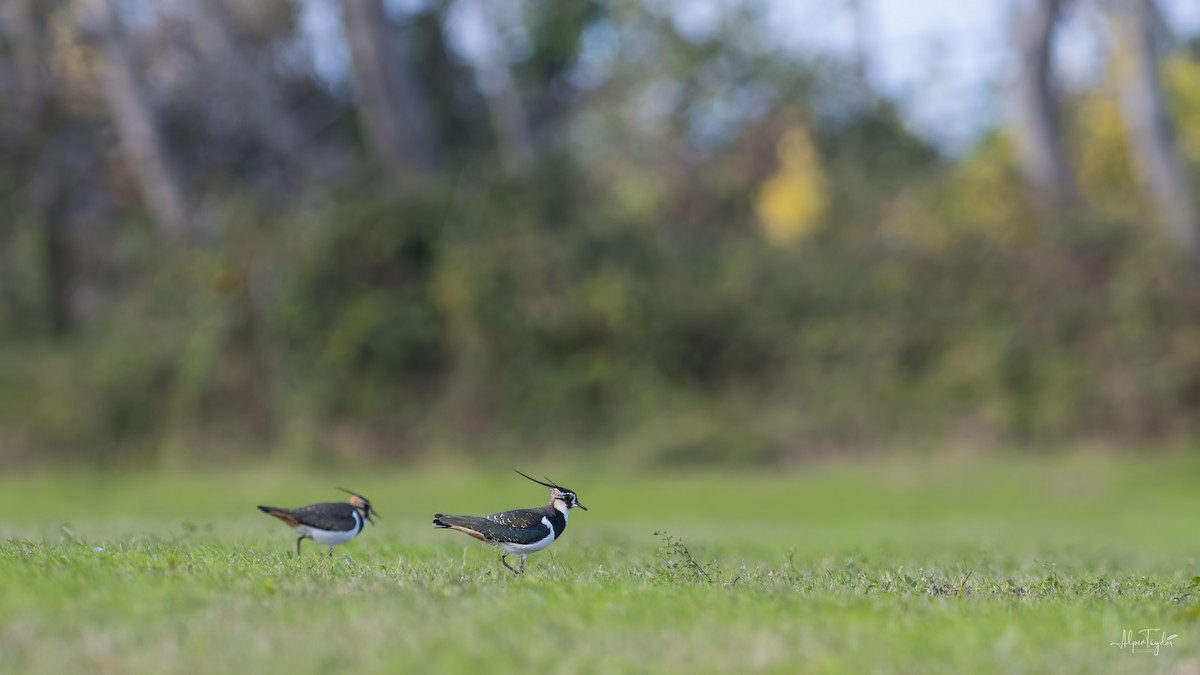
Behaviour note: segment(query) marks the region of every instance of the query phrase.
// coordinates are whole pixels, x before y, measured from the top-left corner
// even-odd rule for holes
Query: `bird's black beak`
[[[378,518],[379,514],[372,509],[367,512],[367,519],[373,526],[376,524],[373,518]]]
[[[576,506],[584,510],[588,510],[586,506],[584,506],[581,502],[577,501],[576,500],[575,505]]]

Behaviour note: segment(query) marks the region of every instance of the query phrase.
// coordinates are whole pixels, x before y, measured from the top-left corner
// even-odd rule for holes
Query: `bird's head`
[[[569,489],[557,484],[552,481],[548,482],[539,481],[517,470],[517,473],[531,481],[550,488],[551,492],[551,505],[556,509],[564,513],[576,507],[588,510],[579,500],[575,492]]]
[[[359,513],[363,519],[369,521],[373,526],[375,523],[371,516],[379,517],[379,515],[373,508],[370,501],[365,497],[352,491],[341,488],[338,489],[351,495],[350,503]]]

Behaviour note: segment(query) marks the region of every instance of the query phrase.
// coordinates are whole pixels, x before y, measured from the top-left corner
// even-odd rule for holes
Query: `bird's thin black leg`
[[[522,575],[525,571],[525,562],[526,556],[522,554],[521,558],[520,567],[520,572]]]
[[[519,572],[507,563],[506,558],[508,554],[502,554],[502,564],[515,574],[521,574]],[[523,568],[523,563],[522,566]]]
[[[297,538],[296,545],[296,553],[298,559],[300,556],[300,544],[301,542],[304,538],[304,536],[301,536]]]
[[[331,557],[333,553],[334,549],[333,545],[329,547],[329,553],[328,551],[327,557]]]

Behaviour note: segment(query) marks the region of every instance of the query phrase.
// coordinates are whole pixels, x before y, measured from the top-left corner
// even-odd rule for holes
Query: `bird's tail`
[[[433,524],[437,527],[446,528],[465,527],[477,529],[489,522],[486,518],[475,516],[458,515],[436,514],[433,520]]]
[[[261,511],[279,519],[290,526],[295,527],[299,522],[292,516],[288,510],[276,507],[260,505],[256,507]]]
[[[486,534],[483,526],[487,524],[487,519],[475,516],[436,514],[432,522],[435,527],[452,529],[460,531],[482,541],[489,541],[490,537]]]

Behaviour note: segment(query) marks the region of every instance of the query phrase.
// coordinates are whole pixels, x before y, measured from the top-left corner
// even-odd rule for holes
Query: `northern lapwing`
[[[534,482],[550,488],[550,504],[540,508],[511,510],[487,516],[472,516],[435,514],[433,526],[461,531],[485,543],[500,547],[502,551],[501,562],[514,573],[524,573],[526,556],[545,548],[562,536],[567,524],[569,511],[576,507],[588,510],[579,501],[575,492],[552,482],[538,481],[517,470],[517,473]],[[520,556],[520,569],[514,569],[505,559],[512,553]]]
[[[359,534],[368,520],[374,525],[373,516],[378,517],[369,500],[361,495],[342,488],[337,488],[351,495],[349,502],[338,502],[320,503],[293,509],[289,509],[259,505],[258,509],[281,520],[299,534],[296,543],[297,558],[300,556],[300,543],[306,538],[328,547],[331,556],[335,546],[349,541]]]

